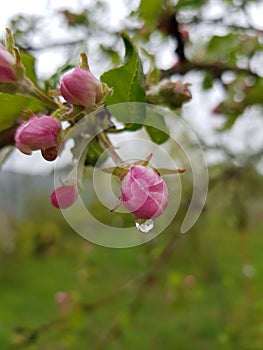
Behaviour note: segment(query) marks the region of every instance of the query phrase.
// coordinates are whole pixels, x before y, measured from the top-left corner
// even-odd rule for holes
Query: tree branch
[[[161,73],[161,79],[170,77],[171,76],[175,74],[179,74],[183,75],[190,71],[197,70],[206,71],[210,71],[214,76],[215,77],[220,78],[223,73],[227,71],[231,71],[240,74],[252,75],[253,76],[259,78],[257,74],[253,72],[249,69],[226,65],[221,63],[195,62],[185,61],[187,62],[180,62],[176,64],[172,67],[166,70],[162,70]]]
[[[181,32],[179,29],[179,24],[176,17],[176,14],[173,14],[169,19],[168,25],[169,31],[169,32],[177,41],[177,47],[175,50],[175,51],[178,55],[179,59],[181,63],[187,62],[187,59],[185,55],[185,47],[183,37]]]
[[[185,55],[185,48],[183,36],[180,30],[179,22],[178,22],[176,17],[176,13],[172,13],[174,14],[170,14],[166,15],[160,23],[158,27],[159,29],[164,31],[175,39],[177,43],[177,48],[176,46],[175,52],[178,56],[180,62],[187,62],[187,59]]]
[[[19,125],[15,125],[10,127],[9,128],[2,131],[0,131],[0,149],[5,147],[6,146],[13,145],[14,143],[14,139],[16,130],[18,126]]]

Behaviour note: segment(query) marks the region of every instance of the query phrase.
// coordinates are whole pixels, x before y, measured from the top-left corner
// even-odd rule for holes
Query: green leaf
[[[204,78],[202,84],[203,89],[207,90],[212,88],[213,86],[214,81],[214,77],[212,73],[208,71],[206,71],[204,75]]]
[[[94,138],[89,144],[86,153],[85,166],[91,166],[95,167],[99,159],[100,163],[101,162],[105,161],[107,157],[107,152],[105,152],[104,148],[99,144],[96,138]]]
[[[258,78],[254,86],[250,87],[246,90],[246,94],[245,99],[246,104],[250,105],[255,104],[263,104],[262,92],[263,90],[263,78]]]
[[[220,61],[231,65],[235,65],[239,57],[246,56],[250,57],[254,55],[257,50],[261,50],[261,48],[256,35],[254,36],[243,34],[230,33],[224,36],[213,36],[208,44],[207,49],[206,57],[209,61],[216,62]]]
[[[230,33],[224,36],[213,36],[210,41],[207,48],[208,50],[206,54],[206,58],[210,61],[214,62],[215,61],[219,61],[224,63],[236,65],[236,55],[238,52],[240,44],[240,42],[237,36],[231,33]]]
[[[113,64],[119,64],[120,62],[120,57],[119,52],[115,50],[111,47],[107,47],[106,45],[101,44],[100,46],[100,50],[110,59]]]
[[[37,85],[37,77],[35,71],[35,57],[32,56],[26,53],[21,53],[21,58],[24,66],[26,70],[26,75],[33,83]]]
[[[124,64],[121,66],[110,70],[104,73],[101,77],[101,81],[114,88],[113,96],[106,96],[106,106],[126,102],[145,102],[145,97],[144,78],[142,64],[136,47],[131,38],[127,34],[123,32],[122,35],[125,47],[125,55]],[[132,129],[141,127],[139,125],[135,126],[132,124],[137,122],[141,125],[145,116],[141,107],[139,112],[132,103],[125,107],[123,112],[126,114],[125,121],[127,121],[127,114],[129,114],[129,120],[131,124],[131,130]],[[116,117],[120,122],[124,122],[120,113]]]
[[[55,73],[45,81],[45,86],[50,88],[51,89],[56,89],[60,79],[63,74],[73,68],[74,68],[74,65],[70,63],[70,60],[67,60],[63,65],[56,69]]]
[[[234,124],[238,118],[239,116],[239,114],[230,114],[232,115],[227,115],[227,118],[225,122],[222,127],[218,129],[219,132],[223,132],[230,129]]]
[[[163,116],[152,111],[149,111],[146,118],[145,123],[145,128],[152,141],[156,143],[157,144],[161,144],[168,140],[169,138],[169,130],[165,122],[165,120]],[[150,125],[155,125],[153,126]]]
[[[182,8],[187,8],[189,7],[196,8],[200,7],[204,5],[209,1],[205,0],[179,0],[176,5],[176,7],[177,9]]]
[[[44,110],[43,104],[37,100],[20,95],[16,95],[0,94],[0,131],[1,131],[15,124],[17,120],[21,115],[23,110],[31,110],[32,112]]]
[[[17,119],[21,116],[21,112],[24,110],[39,111],[44,110],[43,104],[35,99],[19,95],[11,95],[2,93],[0,96],[0,131],[5,129],[9,127],[14,124]]]
[[[140,16],[144,21],[147,28],[156,28],[159,17],[162,11],[162,6],[164,2],[163,0],[141,0],[140,9]]]
[[[129,131],[134,131],[140,129],[143,125],[145,120],[146,114],[146,106],[148,106],[144,103],[135,103],[129,102],[131,103],[121,103],[113,105],[108,106],[107,108],[110,113],[111,114],[120,122],[124,124],[124,130]],[[117,106],[117,108],[114,107]]]

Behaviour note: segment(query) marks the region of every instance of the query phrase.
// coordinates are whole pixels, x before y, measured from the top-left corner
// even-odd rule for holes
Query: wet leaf
[[[129,102],[145,102],[145,97],[144,78],[142,64],[136,47],[131,38],[127,34],[123,32],[122,35],[125,47],[125,55],[124,64],[121,66],[110,70],[104,73],[101,77],[101,81],[105,82],[109,87],[113,87],[114,89],[112,96],[106,96],[106,102],[107,106],[119,103],[131,103],[128,105],[124,105],[123,114],[119,112],[116,118],[121,122],[127,122],[127,115],[131,124],[129,129],[137,129],[141,127],[141,125],[132,125],[135,123],[142,124],[143,120],[145,117],[144,109],[138,105]]]

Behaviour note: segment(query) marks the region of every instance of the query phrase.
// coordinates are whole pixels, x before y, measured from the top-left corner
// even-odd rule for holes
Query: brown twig
[[[166,70],[162,70],[161,73],[161,79],[167,78],[175,74],[178,74],[183,75],[190,71],[196,70],[203,71],[210,71],[213,75],[213,76],[217,78],[221,77],[222,74],[227,71],[231,71],[240,74],[253,75],[251,76],[260,77],[255,73],[253,72],[249,69],[241,68],[234,66],[227,65],[220,63],[196,62],[192,62],[189,61],[185,62],[180,62],[176,64],[172,67]]]
[[[0,149],[6,146],[13,145],[14,143],[14,139],[16,130],[18,125],[14,125],[10,127],[9,128],[4,130],[0,132]]]
[[[183,37],[181,32],[179,28],[179,24],[176,17],[176,13],[172,15],[171,15],[168,20],[168,30],[171,36],[175,38],[177,42],[177,46],[175,50],[175,51],[177,54],[180,62],[185,63],[183,62],[187,62],[187,59],[185,55],[185,47]]]

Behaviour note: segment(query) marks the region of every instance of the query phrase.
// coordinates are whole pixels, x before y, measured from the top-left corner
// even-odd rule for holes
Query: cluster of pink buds
[[[164,211],[168,204],[169,195],[167,186],[160,174],[158,170],[149,166],[150,155],[146,160],[114,168],[113,174],[118,176],[121,182],[121,193],[118,205],[122,204],[135,216],[135,221],[141,225],[147,220],[151,220],[161,215]],[[88,64],[88,60],[86,54],[81,54],[81,62],[80,66],[73,69],[62,76],[60,80],[60,85],[53,96],[62,96],[66,102],[73,106],[80,106],[87,112],[94,111],[104,103],[104,99],[107,94],[111,94],[113,90],[103,83],[98,80],[90,71]],[[60,144],[62,130],[60,121],[56,117],[47,115],[36,116],[31,112],[29,119],[21,124],[17,129],[15,135],[15,144],[18,150],[29,156],[34,150],[40,150],[44,158],[50,161],[54,160],[57,156]],[[24,71],[19,52],[14,46],[12,35],[7,30],[7,46],[9,50],[0,44],[0,91],[25,94],[34,97],[39,97],[43,102],[48,102],[51,107],[56,109],[59,105],[48,97],[43,97],[40,91],[36,91],[35,87],[31,83],[24,75]],[[78,197],[78,188],[73,179],[70,179],[54,190],[51,195],[51,202],[55,208],[64,209],[70,207],[75,203]],[[20,87],[18,88],[11,91],[11,88],[16,85]],[[56,113],[56,116],[63,118],[62,114]],[[169,86],[165,88],[173,89],[175,85]],[[71,108],[70,112],[78,109]]]
[[[35,150],[41,150],[42,156],[47,160],[51,161],[55,159],[57,155],[59,138],[61,130],[61,124],[57,119],[51,116],[44,116],[38,117],[34,116],[17,128],[15,139],[16,146],[23,154],[30,154]],[[111,91],[102,83],[93,76],[89,70],[86,54],[82,54],[82,62],[81,67],[77,67],[63,76],[60,81],[60,85],[59,94],[69,103],[75,106],[82,106],[90,110],[95,109],[99,104],[103,103],[104,96]],[[16,80],[16,64],[14,58],[5,47],[0,46],[0,83],[14,81]]]
[[[118,177],[121,182],[120,186],[121,192],[118,203],[111,211],[115,210],[122,204],[134,215],[136,226],[139,231],[146,233],[150,231],[153,227],[153,220],[161,215],[165,210],[168,204],[169,196],[169,192],[166,184],[161,175],[175,174],[182,173],[186,170],[180,169],[153,168],[148,164],[153,154],[150,154],[145,160],[141,160],[131,164],[126,164],[114,167],[101,169],[104,171],[112,174]],[[64,209],[70,207],[75,203],[78,197],[78,190],[75,185],[68,185],[63,184],[63,185],[54,190],[51,195],[51,202],[55,208]]]
[[[132,213],[134,214],[137,228],[143,232],[148,232],[146,227],[144,224],[147,220],[151,221],[162,214],[168,205],[169,192],[165,182],[156,169],[149,166],[146,161],[144,166],[142,161],[127,167],[117,167],[114,174],[118,176],[121,180],[121,194],[119,202],[115,208],[112,211],[117,209],[121,203]],[[53,191],[51,195],[51,202],[55,208],[65,209],[73,205],[78,196],[78,191],[74,185],[62,185]],[[102,169],[107,172],[112,172],[112,168]]]
[[[141,227],[147,220],[151,221],[162,214],[168,205],[169,192],[166,184],[162,177],[159,170],[149,166],[150,155],[146,160],[122,166],[104,170],[110,172],[118,176],[121,182],[121,193],[118,204],[114,210],[122,203],[135,217],[137,228],[144,232],[148,231]],[[85,112],[93,111],[104,103],[104,99],[106,95],[112,93],[112,89],[94,77],[89,68],[86,54],[81,54],[81,64],[61,77],[59,89],[56,90],[57,96],[62,96],[66,102],[73,106],[81,106]],[[62,130],[60,121],[53,116],[46,115],[36,116],[32,113],[31,117],[17,128],[15,136],[15,144],[18,150],[25,154],[29,155],[36,150],[41,150],[42,155],[45,159],[50,161],[54,160],[57,156],[60,144]],[[12,54],[6,48],[0,44],[0,88],[6,89],[10,86],[16,85],[19,81],[22,87],[28,90],[20,90],[34,97],[39,96],[50,105],[55,108],[58,106],[53,100],[46,100],[50,97],[44,98],[39,91],[31,90],[31,86],[26,78],[19,79],[19,66]],[[51,202],[55,208],[64,209],[70,207],[75,203],[78,197],[78,186],[71,179],[52,192],[51,197]],[[166,84],[162,89],[170,93],[181,92],[181,86]],[[71,108],[70,112],[78,109]],[[183,90],[185,97],[187,91]],[[63,119],[60,114],[56,113],[58,115]]]

